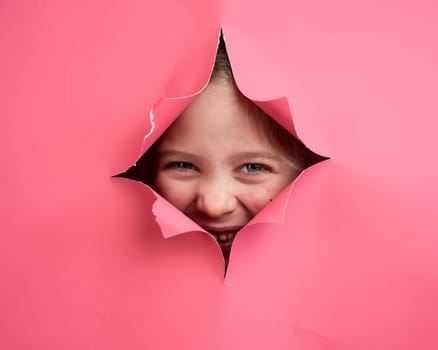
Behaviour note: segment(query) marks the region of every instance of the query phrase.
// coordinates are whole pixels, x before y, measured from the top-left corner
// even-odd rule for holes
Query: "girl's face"
[[[157,165],[154,181],[154,187],[164,198],[215,237],[226,257],[229,253],[232,241],[237,232],[245,225],[298,175],[300,171],[295,168],[278,147],[273,146],[257,127],[249,113],[254,113],[254,108],[249,108],[251,103],[238,92],[232,82],[220,79],[210,83],[207,87],[170,127],[160,139],[157,148]]]

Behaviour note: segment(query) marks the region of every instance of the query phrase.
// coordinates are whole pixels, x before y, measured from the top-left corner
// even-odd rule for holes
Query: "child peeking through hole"
[[[254,104],[240,93],[235,83],[223,40],[221,38],[212,75],[207,86],[166,131],[145,155],[142,179],[168,201],[217,239],[227,263],[233,240],[237,233],[294,179],[298,176],[303,169],[316,162],[315,154],[308,150],[305,146]]]

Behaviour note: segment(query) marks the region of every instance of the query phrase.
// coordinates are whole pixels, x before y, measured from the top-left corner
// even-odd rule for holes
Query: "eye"
[[[173,161],[175,162],[170,162],[165,165],[165,169],[170,169],[187,170],[195,170],[196,168],[194,165],[188,162],[178,161]]]
[[[268,166],[263,164],[257,163],[247,163],[249,164],[244,164],[240,169],[240,171],[250,173],[266,172],[270,172],[272,170],[271,167]]]

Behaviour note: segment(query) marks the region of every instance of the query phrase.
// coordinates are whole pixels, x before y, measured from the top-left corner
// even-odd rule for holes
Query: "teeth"
[[[235,236],[235,233],[226,233],[218,234],[212,233],[213,237],[219,242],[224,242],[232,240]]]
[[[219,240],[224,241],[226,241],[228,238],[227,234],[222,234],[219,236]]]

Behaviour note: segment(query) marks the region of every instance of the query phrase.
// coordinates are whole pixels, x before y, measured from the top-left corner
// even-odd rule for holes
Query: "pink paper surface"
[[[436,4],[424,1],[334,2],[313,1],[294,3],[274,0],[269,2],[140,2],[94,1],[70,3],[50,1],[24,4],[5,1],[0,10],[0,41],[3,54],[0,59],[1,137],[0,276],[0,349],[268,349],[437,349],[438,246],[437,242],[438,168],[435,164],[437,119],[436,88],[438,62]],[[266,101],[287,97],[297,134],[311,149],[332,159],[306,171],[293,185],[282,222],[260,223],[242,230],[235,241],[227,278],[223,279],[223,264],[216,242],[200,231],[164,239],[152,210],[156,197],[143,185],[129,180],[110,178],[136,161],[144,137],[150,130],[150,109],[163,97],[191,96],[203,87],[209,75],[221,25],[239,88],[254,101]],[[157,128],[167,126],[156,119]]]

